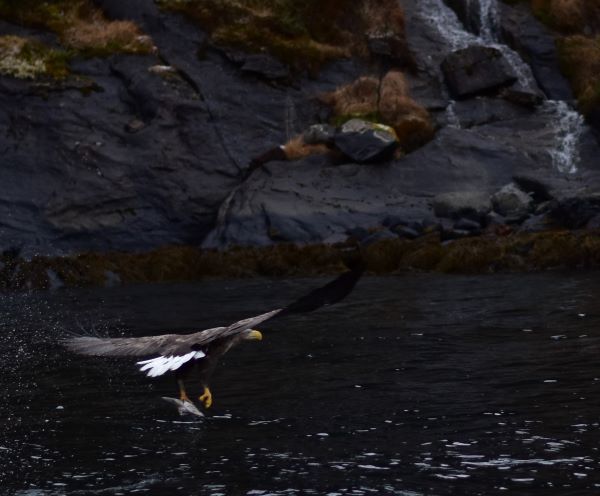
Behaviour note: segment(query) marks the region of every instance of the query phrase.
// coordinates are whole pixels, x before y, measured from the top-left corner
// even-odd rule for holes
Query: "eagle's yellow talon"
[[[206,409],[210,408],[212,404],[212,394],[209,388],[208,387],[204,387],[204,393],[199,397],[199,401],[201,401]]]

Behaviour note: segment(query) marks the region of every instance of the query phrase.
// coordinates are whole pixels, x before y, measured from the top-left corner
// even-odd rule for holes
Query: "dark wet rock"
[[[361,244],[365,247],[381,241],[388,240],[394,240],[398,239],[398,235],[386,229],[382,229],[370,234],[361,240]]]
[[[396,137],[392,130],[383,126],[359,119],[351,119],[342,126],[336,134],[334,140],[335,146],[346,156],[351,160],[360,163],[370,163],[382,161],[389,159],[398,145]]]
[[[250,159],[286,141],[286,132],[299,132],[317,121],[314,95],[356,78],[358,63],[344,61],[325,68],[319,80],[310,80],[300,89],[267,84],[259,78],[248,78],[219,52],[208,49],[200,60],[196,51],[207,41],[204,33],[181,16],[161,13],[153,2],[139,1],[125,2],[99,1],[112,17],[134,19],[159,47],[161,56],[119,56],[106,59],[75,59],[71,68],[84,79],[92,80],[102,91],[85,92],[65,84],[57,91],[39,92],[34,82],[0,78],[0,126],[11,133],[0,133],[0,146],[4,165],[0,187],[1,248],[23,242],[26,254],[71,252],[85,250],[139,250],[167,244],[196,244],[213,228],[219,207],[243,179]],[[149,69],[163,64],[178,69],[165,76]],[[286,108],[293,117],[286,128]]]
[[[52,290],[56,290],[64,287],[65,285],[62,280],[54,270],[49,268],[45,270],[48,282],[48,289]]]
[[[503,39],[514,49],[520,53],[524,60],[528,61],[537,82],[548,98],[556,100],[573,100],[573,95],[569,84],[560,71],[554,36],[550,31],[533,16],[531,12],[524,4],[516,6],[509,6],[502,2],[498,2],[500,13],[500,28]]]
[[[463,217],[481,221],[491,208],[490,195],[519,175],[540,176],[552,187],[563,188],[562,176],[547,163],[537,163],[516,149],[490,139],[470,130],[444,129],[430,143],[398,160],[393,160],[384,166],[369,166],[354,164],[331,165],[326,158],[316,156],[293,162],[273,162],[256,171],[230,197],[220,210],[216,228],[205,241],[206,247],[256,244],[265,245],[274,243],[268,234],[272,226],[286,239],[301,243],[321,242],[347,236],[345,231],[355,227],[372,228],[380,225],[391,212],[405,223],[417,222],[435,217],[432,208],[437,205],[436,213],[456,219]],[[567,184],[572,188],[580,186],[579,179],[571,178]]]
[[[531,109],[500,99],[480,98],[455,105],[462,129],[440,129],[433,141],[411,154],[376,167],[345,163],[335,167],[323,156],[288,162],[279,146],[316,122],[328,122],[330,114],[313,98],[371,72],[363,61],[346,59],[328,64],[315,79],[299,78],[291,85],[271,84],[281,68],[264,59],[215,47],[201,29],[181,16],[159,11],[155,3],[144,0],[96,0],[111,17],[135,20],[157,45],[160,55],[111,57],[107,59],[75,59],[70,66],[82,79],[52,85],[0,77],[0,127],[8,131],[0,134],[3,169],[0,190],[0,248],[23,244],[25,254],[74,252],[86,250],[141,250],[167,244],[202,244],[206,246],[269,245],[284,241],[303,243],[344,241],[348,228],[358,227],[368,234],[392,213],[401,220],[390,227],[396,236],[409,237],[422,220],[435,218],[432,207],[439,195],[473,191],[485,196],[486,208],[451,208],[444,214],[454,219],[443,226],[449,231],[460,217],[481,221],[489,207],[488,197],[512,179],[537,202],[558,198],[546,208],[555,214],[555,224],[579,225],[578,214],[591,220],[595,208],[582,206],[600,184],[597,142],[587,129],[580,138],[581,161],[575,174],[562,174],[551,164],[556,122],[541,106]],[[438,69],[448,50],[416,14],[417,0],[405,3],[408,41],[415,56],[415,71],[406,73],[412,97],[440,115],[448,105],[448,95]],[[373,54],[386,58],[393,52],[385,39],[371,39]],[[251,175],[247,165],[268,151],[273,152],[271,164],[257,159]],[[29,35],[35,32],[10,25],[13,34]],[[441,230],[440,223],[425,225],[425,232]],[[532,188],[517,181],[521,175],[534,182]]]
[[[446,57],[442,64],[442,70],[451,93],[457,98],[465,98],[482,94],[489,94],[503,87],[511,85],[518,80],[512,69],[499,50],[491,47],[474,45],[453,52]]]
[[[545,214],[556,208],[557,204],[559,204],[555,201],[551,200],[549,201],[545,201],[540,203],[536,205],[533,214],[538,215]]]
[[[414,62],[407,47],[407,44],[405,39],[392,31],[379,31],[372,33],[367,33],[367,46],[371,55],[401,66],[411,66]]]
[[[262,54],[253,54],[246,56],[241,67],[242,72],[256,75],[267,80],[279,81],[288,79],[290,75],[288,68],[270,55]]]
[[[107,269],[104,273],[104,287],[109,288],[121,286],[122,282],[121,277],[116,273],[112,271],[108,270]]]
[[[141,131],[146,125],[143,120],[137,119],[133,119],[132,121],[128,122],[125,126],[126,131],[130,133],[135,133]]]
[[[396,215],[386,215],[382,222],[382,225],[391,229],[399,225],[405,225],[407,224],[406,219],[405,220],[402,216]]]
[[[409,226],[400,224],[393,227],[391,231],[401,238],[408,239],[416,239],[421,235],[421,231]]]
[[[531,210],[533,204],[533,200],[531,196],[522,190],[514,183],[510,183],[503,187],[491,197],[494,210],[507,218],[507,223],[509,218],[519,218],[528,214]]]
[[[336,132],[335,128],[333,126],[326,124],[314,124],[309,127],[303,134],[303,139],[306,144],[329,144],[333,143]]]
[[[478,97],[476,98],[455,102],[453,106],[453,112],[456,120],[456,124],[462,128],[469,128],[486,124],[517,119],[530,115],[530,110],[510,102],[497,98]]]
[[[500,98],[517,105],[531,109],[540,105],[544,100],[544,95],[537,92],[511,87],[501,89],[499,94]]]
[[[345,232],[349,237],[357,241],[361,242],[371,234],[369,230],[365,228],[359,227],[355,227],[353,228],[349,229]]]
[[[556,226],[569,229],[580,229],[586,227],[587,224],[600,213],[600,195],[596,194],[591,196],[586,196],[566,198],[558,202],[552,210],[548,213],[548,217]]]
[[[453,227],[456,230],[473,232],[479,232],[481,229],[481,224],[478,222],[468,218],[461,218],[456,221]]]
[[[491,209],[491,205],[489,195],[483,192],[477,191],[460,191],[458,192],[451,192],[439,194],[434,198],[433,205],[434,212],[438,217],[453,218],[457,218],[482,219]]]
[[[600,212],[589,219],[586,225],[586,229],[600,230]]]
[[[429,219],[424,219],[421,224],[422,228],[422,234],[428,234],[432,233],[441,232],[443,228],[442,222],[437,221]]]
[[[460,239],[473,236],[479,233],[466,230],[457,229],[451,228],[453,229],[444,229],[441,234],[441,241],[446,243],[454,241]]]
[[[544,184],[543,180],[525,176],[515,176],[512,181],[523,191],[529,194],[533,199],[535,203],[549,202],[553,199],[552,195],[547,184]]]
[[[549,223],[546,215],[539,214],[537,215],[533,215],[529,217],[523,222],[521,224],[519,228],[520,231],[533,232],[538,232],[543,231],[549,228]]]

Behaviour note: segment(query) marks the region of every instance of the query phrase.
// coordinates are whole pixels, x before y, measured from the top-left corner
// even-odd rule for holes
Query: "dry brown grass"
[[[327,146],[323,144],[306,144],[302,136],[298,135],[290,139],[283,147],[285,153],[288,160],[297,160],[312,155],[326,154],[330,151]]]
[[[107,52],[118,51],[132,53],[149,53],[153,48],[152,40],[147,36],[143,35],[139,28],[132,21],[110,21],[104,18],[100,11],[96,11],[87,19],[74,18],[69,28],[65,29],[62,35],[62,40],[65,45],[80,51]]]
[[[432,138],[434,132],[430,117],[427,111],[409,96],[408,85],[402,73],[394,70],[387,73],[381,80],[370,76],[362,77],[351,83],[322,96],[322,100],[327,104],[333,107],[334,114],[338,120],[342,121],[353,117],[360,117],[370,120],[376,120],[384,123],[394,128],[403,149],[409,151],[423,144]]]
[[[405,33],[405,21],[404,14],[397,0],[366,0],[363,4],[363,9],[362,16],[365,20],[367,25],[367,33],[372,34],[383,32],[391,32],[399,36],[404,37]]]
[[[87,6],[83,8],[72,8],[65,13],[65,27],[62,31],[61,36],[62,42],[70,48],[94,54],[106,54],[115,52],[136,53],[149,53],[154,48],[151,38],[143,34],[136,24],[130,21],[116,21],[108,20],[99,9]]]
[[[0,0],[0,17],[17,23],[53,31],[59,36],[61,43],[70,49],[76,50],[86,55],[106,55],[117,52],[136,53],[149,53],[153,48],[152,41],[148,36],[144,36],[136,25],[129,21],[112,21],[106,18],[101,10],[90,0],[56,0],[52,1],[24,0],[15,1],[7,0]]]
[[[570,80],[582,111],[586,113],[590,112],[592,109],[600,107],[600,36],[593,38],[576,35],[564,38],[560,43],[560,53],[561,63],[563,70]]]
[[[586,28],[596,31],[600,30],[600,2],[597,0],[532,0],[531,3],[533,10],[541,20],[555,28],[566,33],[576,33],[583,34]]]

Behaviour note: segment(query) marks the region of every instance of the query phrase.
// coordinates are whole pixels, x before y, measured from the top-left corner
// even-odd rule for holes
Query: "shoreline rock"
[[[88,253],[64,257],[36,257],[26,261],[11,254],[0,255],[0,289],[6,290],[59,289],[73,287],[113,287],[117,285],[137,283],[199,281],[209,278],[284,277],[307,277],[336,273],[344,270],[342,247],[349,245],[335,244],[302,245],[282,244],[266,247],[233,248],[227,251],[205,250],[188,246],[172,246],[160,248],[149,252],[127,253],[118,252]],[[508,233],[500,236],[489,233],[446,240],[435,230],[416,239],[402,238],[385,231],[366,233],[366,239],[371,238],[363,250],[368,272],[375,275],[398,274],[405,272],[433,272],[465,274],[519,272],[570,269],[600,269],[600,230],[588,231],[549,230],[532,233],[528,232]]]

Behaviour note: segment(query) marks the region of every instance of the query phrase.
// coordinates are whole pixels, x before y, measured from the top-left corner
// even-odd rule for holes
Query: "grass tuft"
[[[576,35],[563,38],[559,43],[559,52],[562,70],[570,80],[581,110],[585,115],[595,109],[600,108],[600,36],[593,38]]]
[[[129,21],[112,21],[106,18],[100,9],[95,6],[92,0],[0,0],[0,18],[19,24],[52,31],[57,34],[62,45],[69,50],[87,56],[104,56],[114,53],[150,53],[153,49],[153,44],[149,36],[144,36],[136,25]]]
[[[362,118],[370,121],[381,122],[394,128],[402,149],[406,152],[411,151],[423,145],[433,137],[434,129],[427,111],[410,98],[408,91],[408,85],[402,73],[395,70],[389,72],[380,80],[371,76],[362,77],[349,84],[339,87],[334,91],[322,96],[322,100],[333,108],[334,117],[333,124],[339,125],[352,118]]]

